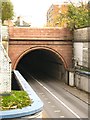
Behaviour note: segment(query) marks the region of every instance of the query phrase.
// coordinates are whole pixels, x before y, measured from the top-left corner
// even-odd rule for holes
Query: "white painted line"
[[[72,110],[62,101],[57,97],[50,91],[48,90],[49,89],[44,86],[43,87],[43,83],[42,85],[38,80],[34,78],[38,83],[40,85],[47,91],[58,101],[66,108],[74,115],[78,118],[80,118],[80,116],[78,115]]]
[[[52,102],[47,102],[50,104]]]
[[[64,118],[64,116],[60,116],[60,118]]]
[[[53,112],[57,113],[62,112],[60,110],[56,110]]]

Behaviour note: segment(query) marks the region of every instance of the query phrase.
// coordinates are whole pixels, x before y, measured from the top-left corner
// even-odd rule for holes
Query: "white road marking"
[[[47,91],[58,101],[66,108],[74,115],[78,118],[80,118],[80,116],[78,115],[72,110],[62,101],[57,97],[49,90],[47,89],[49,88],[47,88],[36,79],[34,78],[38,83],[40,85]]]
[[[52,102],[47,102],[50,104]]]
[[[60,110],[56,110],[53,112],[57,113],[62,112]]]
[[[64,116],[60,116],[60,118],[64,118]]]

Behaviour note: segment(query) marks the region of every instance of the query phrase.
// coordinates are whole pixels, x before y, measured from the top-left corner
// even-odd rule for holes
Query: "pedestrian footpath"
[[[69,93],[74,95],[74,96],[78,98],[84,102],[90,105],[90,99],[89,101],[90,97],[90,93],[89,95],[88,93],[78,89],[76,87],[72,87],[64,83],[61,83],[63,88],[64,89],[69,92]]]

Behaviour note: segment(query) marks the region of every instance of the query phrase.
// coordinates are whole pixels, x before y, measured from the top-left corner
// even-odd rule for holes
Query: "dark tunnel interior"
[[[62,61],[60,57],[55,53],[49,50],[43,49],[35,49],[37,50],[33,50],[24,55],[18,63],[16,69],[20,71],[22,75],[23,73],[22,71],[28,72],[30,74],[34,77],[41,78],[39,79],[44,79],[48,77],[54,78],[58,80],[63,80],[64,82],[65,78],[65,69]]]

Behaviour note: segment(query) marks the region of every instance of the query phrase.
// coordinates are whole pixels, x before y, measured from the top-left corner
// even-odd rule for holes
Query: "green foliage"
[[[6,96],[2,96],[1,104],[2,108],[2,110],[6,110],[20,108],[30,105],[31,105],[32,102],[25,91],[13,91],[12,90],[11,95]]]
[[[5,0],[7,1],[2,2],[2,15],[1,20],[2,18],[2,22],[3,24],[4,20],[8,20],[13,18],[14,15],[13,6],[10,0]]]
[[[83,27],[89,26],[89,12],[86,4],[85,6],[82,2],[80,6],[78,6],[78,7],[71,4],[68,6],[68,10],[67,15],[68,22],[67,23],[69,28],[72,29]]]
[[[89,4],[80,3],[80,5],[78,6],[73,5],[73,3],[72,3],[68,5],[68,11],[65,13],[60,13],[58,17],[57,16],[57,21],[59,21],[59,26],[62,26],[63,23],[66,23],[68,28],[72,30],[78,28],[89,26],[90,26],[89,18],[90,16],[90,9],[88,5]]]

